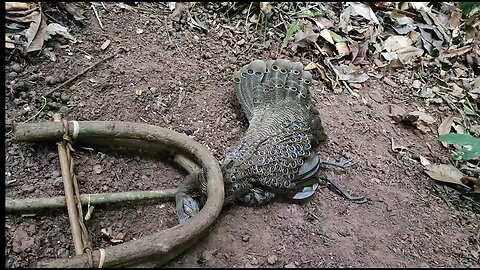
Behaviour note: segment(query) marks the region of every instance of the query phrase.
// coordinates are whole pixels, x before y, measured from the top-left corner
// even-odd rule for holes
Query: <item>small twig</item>
[[[100,64],[112,58],[118,54],[123,50],[123,51],[127,51],[123,48],[119,48],[119,50],[115,53],[105,58],[98,61],[92,65],[86,68],[79,73],[77,74],[73,77],[69,79],[55,88],[49,91],[43,95],[43,97],[47,97],[61,88],[69,84],[75,80]]]
[[[102,29],[103,29],[103,25],[101,21],[97,11],[94,5],[92,3],[91,7],[94,12],[94,13],[101,28]]]
[[[108,10],[106,6],[105,6],[103,2],[100,2],[102,6],[105,10]]]
[[[249,25],[248,20],[250,15],[250,11],[253,4],[253,2],[251,2],[248,9],[246,18],[245,23],[246,33],[246,37],[248,40],[249,30]]]
[[[7,181],[6,180],[5,185],[6,188],[11,187],[17,185],[18,185],[17,180],[9,180],[11,181]]]
[[[176,43],[172,41],[171,37],[168,31],[166,31],[167,33],[167,35],[171,44],[175,46],[181,55],[182,57],[186,57],[186,56]]]

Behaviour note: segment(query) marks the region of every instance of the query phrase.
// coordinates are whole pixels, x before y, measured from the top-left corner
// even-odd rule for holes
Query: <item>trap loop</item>
[[[153,234],[100,250],[92,251],[93,265],[101,265],[105,267],[159,267],[179,255],[199,240],[220,214],[224,199],[224,185],[219,163],[207,148],[185,135],[165,128],[146,124],[116,121],[68,121],[68,135],[78,144],[88,146],[107,145],[116,148],[138,149],[148,152],[167,152],[173,155],[182,155],[198,163],[206,172],[208,198],[203,208],[185,224],[180,224]],[[42,123],[28,123],[18,124],[15,128],[15,137],[17,141],[30,142],[56,142],[63,139],[64,133],[64,122],[44,122]],[[77,255],[72,258],[57,259],[52,261],[39,263],[38,267],[89,267],[88,256],[86,253]]]

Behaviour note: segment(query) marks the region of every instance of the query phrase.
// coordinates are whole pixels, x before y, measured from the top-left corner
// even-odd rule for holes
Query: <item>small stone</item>
[[[246,234],[242,236],[242,241],[247,242],[249,241],[249,236],[250,235]]]
[[[258,265],[259,262],[257,258],[253,257],[250,262],[252,265]]]
[[[60,100],[61,98],[61,100],[65,105],[69,100],[70,102],[70,96],[65,94],[62,94]]]
[[[39,74],[33,74],[28,77],[28,81],[32,81],[33,82],[37,81],[43,77]]]
[[[296,268],[296,265],[292,262],[292,263],[287,264],[283,267],[286,268]]]
[[[34,186],[29,185],[26,185],[22,186],[22,191],[27,194],[33,193],[36,189]]]
[[[238,45],[240,46],[246,43],[245,39],[242,39],[238,41],[237,44]]]
[[[28,85],[23,81],[19,81],[13,85],[12,88],[15,92],[24,91],[28,90]]]
[[[422,84],[420,80],[414,80],[412,84],[412,87],[416,89],[420,89]]]
[[[57,178],[57,177],[61,176],[61,172],[56,170],[52,172],[52,176],[53,178]]]
[[[254,266],[249,262],[247,262],[244,267],[247,268],[255,268],[255,266]]]
[[[8,75],[6,76],[7,80],[14,80],[18,75],[18,73],[14,71],[12,71],[6,74]]]
[[[17,63],[16,63],[12,65],[12,70],[18,73],[22,72],[23,70],[23,69],[22,65],[21,65]]]
[[[62,83],[66,81],[66,76],[62,73],[58,75],[56,81],[58,83]]]
[[[20,91],[18,95],[19,97],[19,98],[23,99],[27,99],[28,98],[28,94],[26,92],[22,91],[21,92]]]
[[[61,177],[56,177],[54,181],[53,182],[53,186],[57,187],[61,187],[63,184],[63,178]]]
[[[56,83],[56,79],[52,76],[50,75],[45,77],[45,82],[49,85],[55,85]]]
[[[430,265],[426,262],[422,262],[420,263],[419,263],[418,267],[421,268],[430,268]]]
[[[59,109],[60,105],[56,102],[48,102],[47,104],[48,108],[53,109],[51,110],[55,110]]]
[[[271,255],[269,256],[268,256],[267,260],[268,264],[272,265],[276,263],[278,260],[277,256],[275,255]]]
[[[24,101],[22,99],[16,98],[13,100],[13,103],[16,105],[20,105],[24,103]]]
[[[66,115],[64,114],[68,113],[69,108],[68,107],[64,105],[65,106],[61,106],[58,112],[63,115]]]
[[[64,248],[60,248],[57,252],[57,255],[62,258],[68,257],[68,250]]]
[[[212,54],[209,52],[205,52],[203,56],[204,59],[208,59],[212,58]]]
[[[475,250],[472,249],[471,252],[472,256],[476,259],[479,259],[479,252]]]

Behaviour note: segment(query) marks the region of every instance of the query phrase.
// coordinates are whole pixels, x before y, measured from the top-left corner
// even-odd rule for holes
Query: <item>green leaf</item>
[[[462,149],[458,150],[452,157],[456,160],[466,160],[475,159],[480,156],[480,139],[472,136],[468,134],[464,134],[448,133],[450,134],[445,134],[438,137],[440,141],[452,144],[456,144],[462,146]],[[468,146],[468,148],[466,147],[464,146]]]
[[[445,134],[438,137],[440,141],[452,144],[465,145],[473,145],[477,144],[478,147],[480,147],[480,139],[479,139],[468,134],[467,134],[448,133],[450,134]]]
[[[476,116],[477,115],[470,107],[465,104],[464,103],[464,108],[463,108],[466,115]]]
[[[335,43],[342,42],[346,42],[347,40],[334,32],[329,30],[331,36]]]

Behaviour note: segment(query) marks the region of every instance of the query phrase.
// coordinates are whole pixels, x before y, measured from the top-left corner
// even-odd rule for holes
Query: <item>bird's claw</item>
[[[245,205],[250,206],[257,206],[265,204],[270,201],[275,197],[274,193],[267,191],[265,191],[259,188],[255,187],[250,189],[250,192],[240,198],[240,199]]]
[[[177,200],[176,211],[177,217],[181,225],[187,223],[188,219],[192,217],[200,211],[200,206],[198,202],[190,196],[189,196],[185,194],[182,195],[175,200]]]
[[[344,193],[342,194],[345,198],[353,203],[362,204],[367,202],[368,201],[366,197],[364,196],[352,195],[354,194],[350,193],[343,191]]]
[[[363,196],[359,196],[355,194],[349,192],[340,187],[336,182],[331,179],[325,178],[324,179],[330,184],[329,186],[335,191],[341,195],[345,198],[353,203],[361,204],[363,203],[365,203],[369,200]]]
[[[321,160],[321,163],[324,164],[333,166],[338,167],[344,169],[346,169],[352,167],[358,163],[357,161],[348,160],[344,159],[341,159],[341,160],[337,162],[333,161],[329,161],[328,159],[326,160]]]

